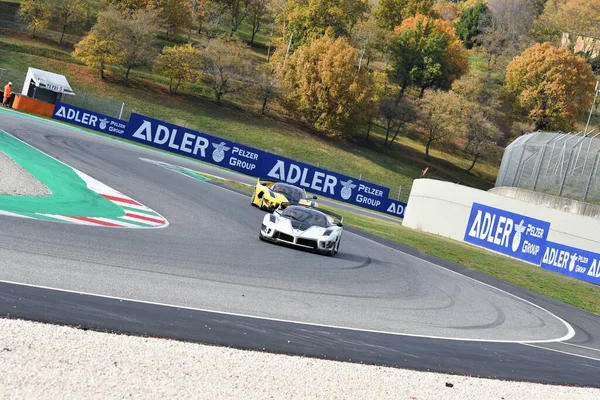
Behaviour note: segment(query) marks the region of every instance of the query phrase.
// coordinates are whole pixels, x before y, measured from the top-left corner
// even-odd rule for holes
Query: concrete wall
[[[560,210],[571,213],[578,214],[600,219],[600,206],[595,204],[586,203],[581,201],[574,200],[529,190],[516,187],[498,187],[490,189],[490,192],[503,196],[525,201],[529,203],[537,204],[543,206]]]
[[[419,179],[414,181],[403,221],[404,226],[462,241],[464,236],[472,204],[474,202],[539,219],[545,221],[550,222],[551,226],[548,236],[548,240],[594,252],[600,253],[600,220],[590,217],[547,207],[452,183],[427,179]]]

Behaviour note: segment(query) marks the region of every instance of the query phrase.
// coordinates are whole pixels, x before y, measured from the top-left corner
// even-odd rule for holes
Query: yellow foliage
[[[201,53],[199,49],[194,47],[190,44],[183,45],[163,48],[162,52],[158,57],[154,66],[155,71],[162,74],[170,79],[169,89],[172,93],[176,93],[182,83],[193,81],[200,75],[199,69],[201,65]]]
[[[374,111],[373,97],[375,90],[372,77],[364,68],[359,72],[357,68],[358,58],[356,52],[345,38],[332,38],[324,35],[298,48],[295,53],[282,63],[279,73],[283,84],[288,90],[287,100],[293,109],[299,116],[319,130],[335,135],[353,133],[358,125],[368,120]]]
[[[582,57],[575,55],[566,49],[559,49],[548,43],[534,45],[524,51],[522,55],[514,58],[507,68],[505,88],[513,100],[516,109],[526,116],[528,120],[535,124],[536,129],[569,131],[591,104],[596,80],[592,72],[591,66]]]

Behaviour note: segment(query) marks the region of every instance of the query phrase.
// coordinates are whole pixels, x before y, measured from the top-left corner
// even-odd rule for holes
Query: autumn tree
[[[522,55],[514,58],[507,68],[505,85],[505,89],[509,95],[516,112],[534,124],[537,130],[570,130],[578,119],[590,106],[594,92],[595,79],[591,67],[582,57],[575,55],[566,49],[559,49],[546,42],[542,44],[537,44],[525,50]]]
[[[487,6],[482,0],[473,7],[463,9],[459,20],[456,24],[456,28],[457,34],[463,42],[468,50],[474,46],[474,38],[481,34],[480,27],[480,23],[481,17],[488,11]]]
[[[374,12],[375,16],[381,27],[391,31],[400,26],[404,19],[415,16],[416,14],[427,15],[433,15],[432,10],[436,0],[379,0],[378,5]]]
[[[419,118],[418,122],[426,145],[425,152],[425,159],[430,160],[430,149],[433,144],[443,143],[455,138],[462,136],[465,129],[461,116],[461,105],[460,100],[457,95],[452,92],[448,92],[437,90],[426,90],[419,102]]]
[[[121,64],[125,69],[124,85],[127,86],[129,82],[129,76],[132,69],[145,65],[154,57],[153,46],[153,41],[157,34],[160,23],[158,11],[150,9],[140,9],[120,21],[118,29],[119,45],[123,53]]]
[[[334,135],[355,133],[357,128],[369,120],[374,106],[370,101],[374,90],[372,77],[365,69],[358,71],[356,67],[358,62],[356,51],[348,42],[346,38],[335,38],[325,35],[320,38],[316,38],[299,48],[288,58],[280,72],[282,83],[287,90],[287,99],[292,109],[300,118],[319,130]]]
[[[167,36],[175,35],[190,28],[192,23],[192,11],[191,9],[192,5],[189,0],[158,0],[156,4],[162,25],[166,28]]]
[[[436,1],[432,9],[433,12],[441,18],[449,22],[453,23],[458,20],[461,14],[461,10],[455,1],[447,0],[436,0]]]
[[[490,156],[493,152],[497,150],[497,142],[502,138],[499,130],[495,124],[480,111],[469,109],[471,110],[465,110],[463,122],[465,123],[465,129],[467,142],[465,148],[465,152],[472,157],[472,161],[466,172],[469,172],[474,168],[478,160],[483,159]]]
[[[406,124],[415,120],[417,113],[412,101],[405,98],[398,102],[393,98],[388,97],[380,100],[378,107],[379,115],[385,120],[385,136],[384,147],[391,147],[400,132]]]
[[[103,0],[104,3],[121,12],[125,15],[129,15],[138,10],[149,8],[152,8],[155,4],[155,0]]]
[[[378,47],[378,41],[383,34],[378,26],[374,18],[370,17],[357,23],[352,31],[351,38],[352,43],[359,49],[359,59],[358,70],[362,68],[365,57],[367,60],[366,64],[368,66],[372,52]]]
[[[121,24],[122,18],[118,11],[112,9],[108,9],[100,14],[97,22],[88,34],[78,43],[75,46],[73,57],[77,60],[92,68],[98,68],[100,79],[104,79],[104,72],[107,64],[117,64],[121,62],[123,56],[120,44],[119,30]]]
[[[531,40],[529,38],[535,17],[535,3],[530,0],[487,0],[487,10],[480,15],[479,31],[481,32],[474,40],[485,48],[488,67],[489,74],[499,58],[503,56],[510,58],[519,53],[526,47]]]
[[[572,46],[579,37],[579,43],[583,46],[579,51],[589,59],[596,49],[600,40],[600,2],[596,0],[548,0],[546,4],[543,12],[536,21],[536,25],[538,37],[549,40],[560,41],[565,33]]]
[[[286,29],[291,32],[293,45],[296,47],[310,40],[313,34],[323,35],[329,27],[334,36],[347,36],[355,25],[366,16],[370,9],[368,0],[288,0],[285,5],[286,9],[285,18]]]
[[[201,51],[197,48],[188,43],[184,45],[169,47],[165,47],[157,58],[154,65],[154,71],[163,75],[169,78],[169,90],[171,94],[176,94],[179,88],[186,83],[196,80],[200,74],[199,69],[201,65]]]
[[[421,88],[421,96],[426,88],[437,88],[448,89],[452,82],[467,72],[469,68],[467,54],[450,24],[446,21],[418,15],[407,19],[395,30],[396,34],[391,44],[392,75],[401,85],[400,98],[409,84]]]
[[[202,70],[212,89],[218,104],[221,104],[222,97],[226,95],[238,92],[251,86],[252,82],[248,80],[252,70],[249,60],[249,51],[248,46],[236,37],[230,38],[217,37],[217,38],[210,40],[203,52],[202,63]]]
[[[256,70],[255,82],[261,101],[261,114],[264,115],[266,111],[268,101],[280,91],[279,82],[276,72],[276,68],[270,63],[266,63],[258,66]]]
[[[51,15],[51,3],[47,0],[24,0],[21,4],[18,13],[19,18],[28,24],[28,26],[32,31],[32,37],[35,38],[36,31],[47,27],[50,21]]]
[[[59,40],[59,44],[62,44],[67,29],[72,29],[77,28],[86,22],[89,17],[89,6],[87,2],[83,0],[53,0],[52,7],[53,20],[61,28],[61,35]]]

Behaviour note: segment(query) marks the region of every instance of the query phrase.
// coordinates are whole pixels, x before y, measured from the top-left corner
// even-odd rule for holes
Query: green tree
[[[334,135],[355,133],[358,127],[368,122],[374,112],[374,104],[370,102],[375,90],[372,77],[365,69],[358,71],[356,67],[358,62],[356,51],[348,42],[346,38],[335,38],[325,35],[300,47],[284,62],[280,71],[282,83],[287,90],[287,100],[293,112],[318,130]]]
[[[249,44],[253,45],[255,37],[269,13],[270,0],[251,0],[249,7],[249,18],[251,26],[251,38]]]
[[[410,84],[421,88],[421,97],[426,88],[436,88],[449,89],[453,82],[468,71],[469,67],[467,54],[450,24],[446,21],[418,15],[407,19],[395,30],[396,35],[391,44],[391,60],[393,69],[391,74],[401,85],[400,98]]]
[[[435,16],[435,12],[433,12],[433,7],[435,3],[435,0],[379,0],[379,4],[374,13],[381,27],[391,31],[400,26],[404,19],[414,16],[418,14],[431,16]]]
[[[334,36],[348,36],[356,24],[363,19],[369,11],[370,7],[367,0],[288,0],[286,4],[285,21],[286,30],[292,35],[292,43],[294,48],[305,43],[310,40],[313,34],[320,36],[330,29]]]
[[[36,31],[47,27],[50,21],[51,15],[51,5],[48,0],[24,0],[21,4],[18,13],[19,18],[28,24],[28,26],[32,31],[32,37],[35,38]]]
[[[474,38],[481,34],[480,25],[481,16],[487,12],[487,5],[481,1],[473,7],[463,9],[459,20],[456,24],[456,28],[457,34],[463,42],[467,49],[471,49],[474,44]]]
[[[421,129],[421,133],[425,141],[425,159],[430,160],[430,149],[433,144],[444,143],[463,135],[465,128],[461,115],[461,104],[460,99],[455,93],[436,90],[426,90],[419,102],[419,118],[418,123]]]
[[[210,40],[203,52],[203,62],[202,69],[212,89],[218,104],[220,104],[223,96],[241,91],[251,86],[252,82],[247,79],[251,75],[252,67],[249,61],[249,50],[248,46],[236,37],[230,38],[218,37]]]
[[[581,57],[572,53],[566,49],[558,49],[547,42],[543,44],[537,44],[525,50],[522,55],[514,58],[507,68],[505,85],[505,89],[517,113],[534,124],[536,129],[543,130],[558,130],[569,131],[590,106],[594,92],[595,79],[590,65]]]
[[[62,44],[66,32],[68,28],[75,28],[81,26],[88,20],[90,11],[89,8],[89,4],[83,0],[54,0],[52,4],[52,9],[55,20],[61,29],[61,35],[59,40],[59,44]]]
[[[104,79],[104,72],[107,64],[117,64],[121,62],[123,57],[122,50],[120,46],[119,29],[122,20],[119,12],[113,9],[109,9],[100,14],[97,22],[88,34],[78,43],[75,46],[73,57],[77,60],[92,68],[98,68],[100,79]]]
[[[161,53],[157,58],[154,65],[154,71],[163,75],[169,78],[169,90],[171,94],[176,94],[179,88],[187,82],[191,82],[197,79],[200,73],[199,69],[201,66],[201,52],[198,48],[194,47],[190,44],[186,44],[172,47],[164,47]]]

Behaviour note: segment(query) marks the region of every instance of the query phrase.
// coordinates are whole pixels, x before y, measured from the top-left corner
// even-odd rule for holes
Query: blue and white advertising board
[[[595,284],[600,285],[600,254],[556,243],[552,242],[548,242],[542,259],[541,266],[544,269],[559,273]]]
[[[135,113],[131,114],[128,122],[63,103],[56,103],[53,118],[116,136],[173,153],[190,157],[252,176],[286,182],[303,188],[309,192],[403,218],[406,204],[388,198],[390,190],[384,187],[333,172],[304,163],[219,138],[200,132]]]
[[[109,116],[84,109],[67,104],[58,102],[55,106],[53,117],[55,119],[74,124],[86,128],[117,136],[122,136],[125,132],[127,126],[127,122],[119,119],[113,118]]]
[[[203,133],[134,113],[130,117],[124,137],[130,140],[167,151],[225,167],[252,176],[260,176],[262,164],[266,153],[260,150],[238,144]]]
[[[264,160],[264,178],[283,181],[303,188],[309,192],[324,195],[324,196],[363,207],[382,211],[387,204],[389,189],[384,187],[359,180],[284,157],[266,153]]]
[[[546,246],[546,242],[550,226],[548,222],[477,203],[473,203],[471,210],[464,237],[464,241],[535,264],[540,265]]]

